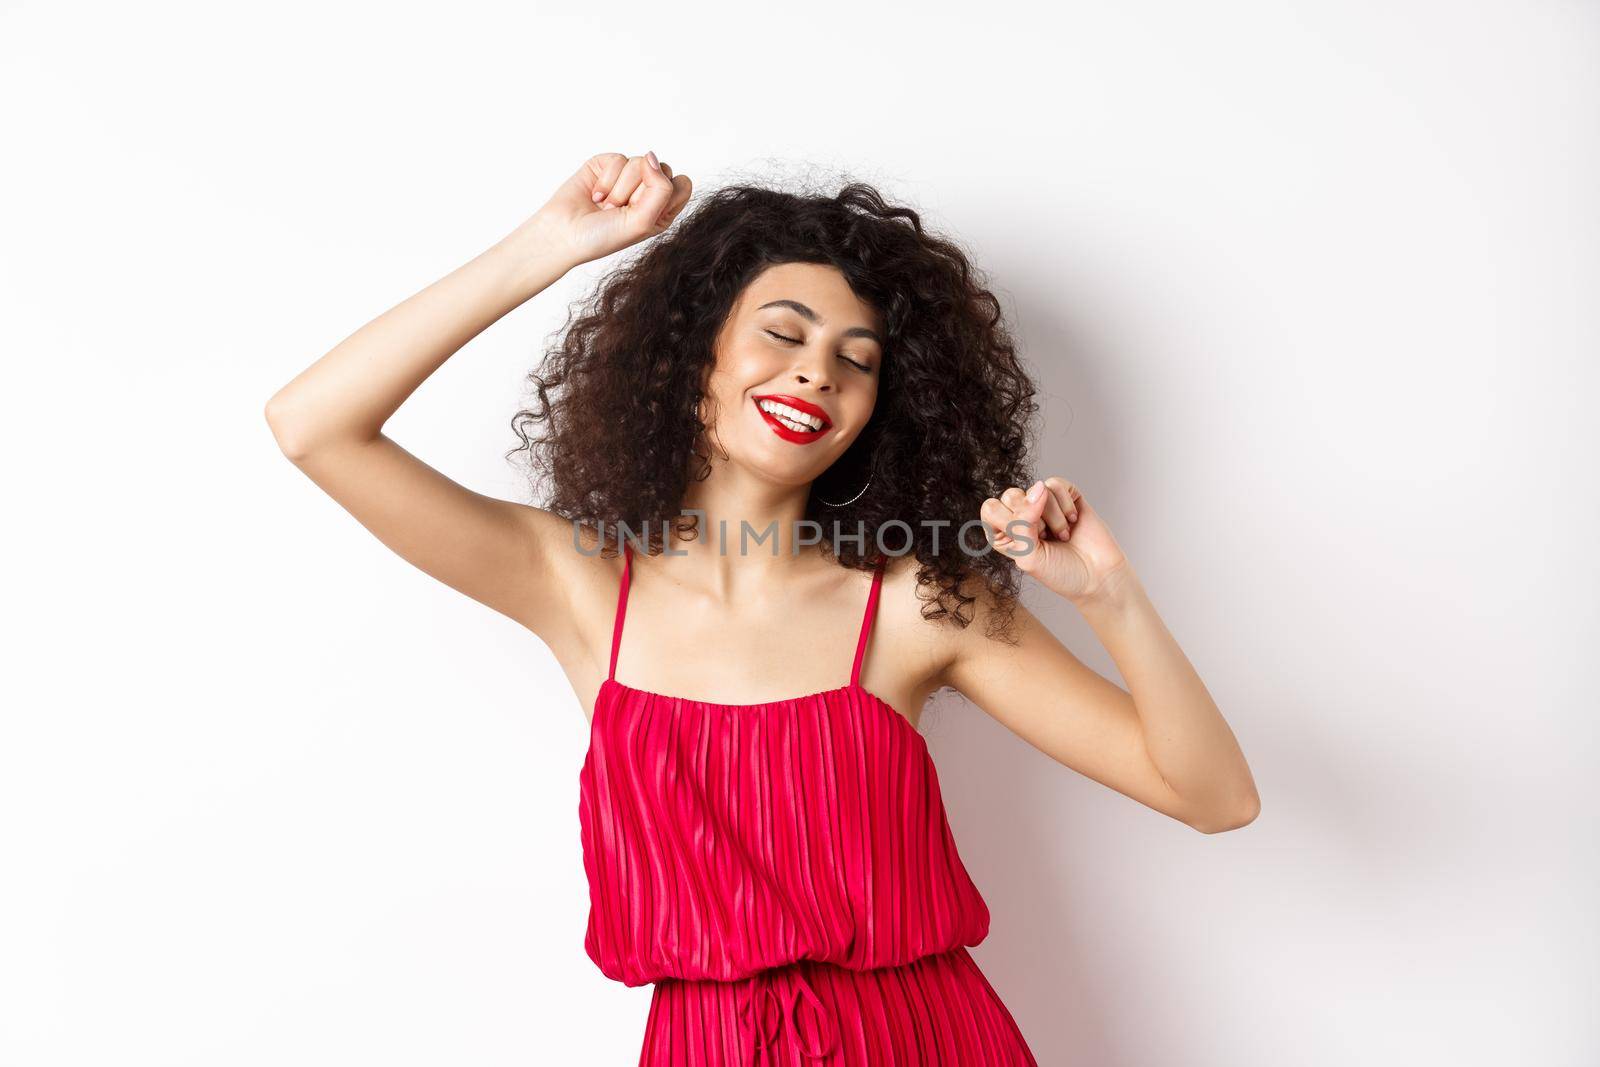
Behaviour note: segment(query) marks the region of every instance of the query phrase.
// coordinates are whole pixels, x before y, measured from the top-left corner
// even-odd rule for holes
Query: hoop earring
[[[819,502],[823,503],[824,505],[838,507],[845,506],[854,502],[864,494],[871,483],[871,477],[858,493],[849,500],[839,503],[828,502],[818,497]]]

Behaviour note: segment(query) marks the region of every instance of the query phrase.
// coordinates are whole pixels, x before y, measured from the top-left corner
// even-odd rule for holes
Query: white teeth
[[[814,432],[822,429],[822,419],[802,412],[788,405],[769,400],[760,400],[757,405],[763,410],[773,415],[786,425],[800,432]]]

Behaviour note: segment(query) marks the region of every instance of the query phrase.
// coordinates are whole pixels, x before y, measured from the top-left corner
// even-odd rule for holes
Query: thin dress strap
[[[850,678],[850,686],[856,688],[859,684],[860,672],[877,607],[886,558],[881,552],[878,558],[866,607]]]
[[[631,571],[632,548],[625,537],[623,543],[625,563],[620,584],[613,632],[608,679],[614,680],[615,671],[623,628]]]

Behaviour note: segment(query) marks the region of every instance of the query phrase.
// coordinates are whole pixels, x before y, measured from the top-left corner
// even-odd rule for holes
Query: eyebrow
[[[763,310],[774,307],[783,307],[791,309],[812,323],[821,323],[822,319],[812,308],[798,301],[790,299],[777,299],[762,305],[755,310]],[[852,327],[842,332],[844,337],[863,337],[873,340],[881,347],[886,347],[878,333],[867,327]]]

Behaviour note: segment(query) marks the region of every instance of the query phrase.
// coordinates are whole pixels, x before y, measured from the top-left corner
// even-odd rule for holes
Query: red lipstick
[[[753,397],[758,412],[768,424],[781,438],[796,444],[807,444],[820,439],[832,428],[831,420],[824,410],[811,402],[787,394],[764,394]],[[820,421],[820,428],[813,431],[798,431],[759,406],[761,401],[769,401],[784,405]]]

